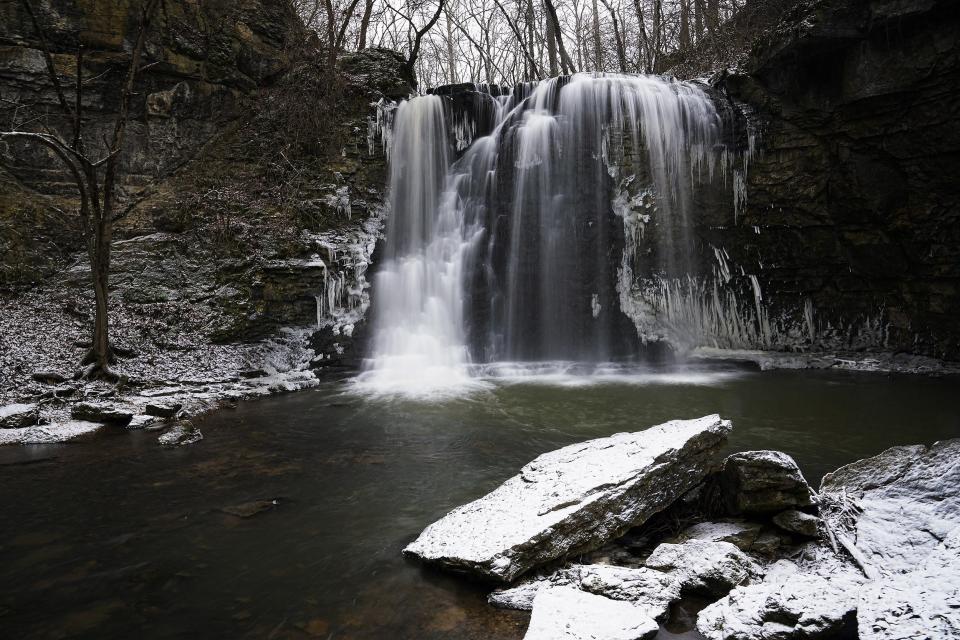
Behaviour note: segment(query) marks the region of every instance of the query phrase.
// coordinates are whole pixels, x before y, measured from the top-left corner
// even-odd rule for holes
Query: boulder
[[[960,438],[936,443],[929,448],[921,445],[890,448],[877,456],[847,465],[824,477],[821,484],[822,503],[821,514],[831,535],[854,557],[868,576],[876,577],[912,571],[921,564],[960,523]]]
[[[734,516],[745,513],[773,513],[787,509],[808,507],[815,504],[815,496],[793,459],[784,453],[775,451],[749,451],[734,454],[725,459],[720,477],[720,486],[727,507]]]
[[[643,640],[655,637],[660,626],[645,613],[644,609],[629,602],[614,600],[582,591],[573,587],[553,586],[539,593],[534,601],[530,623],[524,640]]]
[[[576,444],[541,455],[491,493],[454,510],[424,530],[403,552],[424,561],[497,581],[510,582],[532,568],[568,554],[594,549],[659,512],[702,481],[716,465],[718,451],[733,425],[714,415],[692,420],[675,420],[640,432],[620,434]]]
[[[71,417],[77,420],[115,425],[126,426],[130,423],[133,418],[133,413],[129,410],[105,403],[91,403],[84,402],[74,405],[71,409]]]
[[[11,429],[27,427],[38,424],[39,420],[39,408],[37,404],[30,403],[28,404],[12,404],[0,407],[0,429]]]
[[[189,421],[185,420],[175,424],[158,438],[158,443],[163,446],[184,446],[196,443],[203,439],[203,434]]]
[[[171,402],[169,403],[148,403],[144,409],[144,413],[150,416],[167,419],[175,417],[182,408],[183,407],[182,403]]]
[[[819,536],[820,519],[818,517],[793,509],[779,513],[773,517],[773,522],[782,529],[788,532],[803,536],[814,538]]]

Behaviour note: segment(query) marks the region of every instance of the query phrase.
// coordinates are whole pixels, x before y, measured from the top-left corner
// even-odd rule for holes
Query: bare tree
[[[121,158],[136,80],[144,68],[141,64],[148,31],[160,0],[145,0],[140,6],[138,25],[130,59],[120,91],[118,111],[115,117],[112,135],[106,143],[105,155],[96,159],[86,151],[83,137],[82,90],[82,48],[78,46],[76,70],[75,102],[73,106],[68,102],[54,65],[46,37],[30,0],[22,0],[37,35],[45,59],[47,74],[54,88],[61,108],[71,123],[70,143],[53,130],[33,131],[22,130],[15,122],[13,130],[0,132],[0,139],[20,141],[45,147],[66,167],[74,181],[79,194],[79,211],[86,242],[95,301],[92,347],[82,362],[89,366],[86,372],[87,377],[112,380],[117,379],[109,367],[114,358],[114,350],[109,337],[109,280],[112,236],[116,204],[116,188],[121,176],[122,167]]]

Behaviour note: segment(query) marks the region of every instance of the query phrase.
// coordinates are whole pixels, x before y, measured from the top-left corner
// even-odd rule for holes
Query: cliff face
[[[123,196],[130,199],[155,179],[168,175],[246,108],[250,96],[289,66],[287,50],[297,35],[296,19],[279,0],[207,1],[177,0],[163,3],[150,30],[145,57],[148,66],[141,75],[132,106],[124,157]],[[104,2],[97,0],[30,0],[69,102],[74,103],[77,74],[77,51],[82,48],[84,140],[92,155],[97,155],[112,130],[122,79],[137,30],[137,2],[130,0]],[[77,247],[71,216],[50,216],[50,205],[68,212],[76,189],[66,171],[45,150],[32,145],[11,145],[4,164],[10,169],[0,190],[0,254],[0,285],[36,280],[51,271],[59,254]],[[0,111],[0,127],[37,118],[25,127],[42,124],[66,133],[69,129],[46,69],[41,42],[23,0],[10,0],[0,5],[0,93],[6,101]],[[31,199],[36,206],[24,207]]]
[[[799,325],[806,300],[816,311],[816,322],[838,326],[878,317],[887,348],[953,359],[960,357],[960,209],[960,126],[960,4],[935,0],[838,0],[801,4],[766,41],[755,48],[746,73],[726,77],[722,84],[731,96],[752,106],[763,124],[758,153],[749,170],[746,205],[735,224],[730,211],[706,210],[701,237],[729,252],[732,262],[756,275],[773,310],[791,315]]]
[[[387,166],[374,105],[409,94],[411,83],[399,54],[377,49],[341,56],[332,70],[326,57],[304,43],[284,0],[214,1],[168,1],[153,30],[145,70],[125,145],[122,215],[115,224],[111,271],[111,337],[122,356],[116,367],[137,388],[171,384],[207,403],[218,396],[290,389],[317,383],[306,367],[335,365],[350,349],[370,299],[365,274],[381,230]],[[75,188],[52,159],[30,147],[3,149],[10,171],[0,172],[0,362],[0,402],[33,398],[44,391],[30,380],[33,372],[50,369],[70,378],[88,342],[92,319],[89,269],[76,231]],[[83,76],[92,79],[84,93],[85,135],[91,141],[112,125],[118,68],[125,64],[133,28],[129,3],[35,1],[68,96],[74,95],[76,37],[84,43]],[[20,0],[2,5],[0,93],[23,97],[36,112],[50,111],[49,126],[65,127]]]

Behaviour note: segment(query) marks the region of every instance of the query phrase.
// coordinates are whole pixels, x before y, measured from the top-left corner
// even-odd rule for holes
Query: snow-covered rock
[[[532,615],[524,640],[643,640],[654,637],[659,629],[658,624],[644,613],[643,609],[625,601],[619,601],[588,593],[572,587],[554,586],[540,592],[534,601]]]
[[[68,421],[52,423],[47,425],[37,425],[16,429],[6,429],[0,430],[0,445],[23,444],[46,444],[67,441],[95,431],[101,428],[103,424],[83,421],[70,420]]]
[[[697,630],[710,640],[785,640],[795,638],[811,639],[832,636],[854,628],[858,593],[862,578],[852,571],[825,572],[824,575],[780,570],[770,574],[764,582],[736,588],[723,598],[707,607],[698,615]]]
[[[721,476],[721,485],[726,503],[732,513],[770,513],[787,509],[808,507],[815,503],[815,495],[804,478],[795,461],[785,453],[774,451],[747,451],[733,454],[724,460]]]
[[[821,514],[839,543],[853,555],[870,578],[912,571],[921,564],[960,523],[960,438],[936,443],[929,448],[922,445],[890,448],[877,456],[847,465],[825,476],[821,484]]]
[[[721,595],[728,593],[735,586],[757,579],[763,575],[762,568],[733,544],[726,542],[714,542],[691,540],[681,544],[660,544],[646,560],[646,566],[660,571],[671,572],[684,592],[691,591]]]
[[[125,408],[106,403],[98,403],[82,402],[75,405],[71,408],[71,415],[74,419],[92,422],[98,422],[108,424],[115,424],[125,426],[129,424],[133,417],[133,412]]]
[[[203,436],[199,429],[197,429],[188,421],[183,421],[176,424],[158,438],[158,443],[163,446],[184,446],[196,443],[202,440]]]
[[[770,638],[817,638],[856,628],[863,639],[888,640],[959,637],[960,633],[960,440],[951,440],[928,446],[893,447],[877,456],[847,465],[824,477],[818,499],[824,530],[842,554],[813,543],[804,549],[814,555],[804,568],[782,562],[769,569],[765,582],[734,589],[729,595],[699,613],[697,629],[711,640],[760,640]]]
[[[532,568],[572,552],[588,550],[618,536],[664,508],[701,481],[715,465],[717,452],[733,425],[714,415],[692,420],[676,420],[636,433],[623,433],[570,446],[541,455],[491,493],[453,511],[424,530],[404,551],[430,563],[508,583]]]
[[[868,584],[861,590],[857,615],[860,640],[911,640],[917,638],[960,638],[960,528],[957,528],[931,553],[919,568],[906,574],[897,574]]]
[[[738,584],[757,579],[762,575],[762,569],[748,557],[730,543],[692,540],[681,544],[663,544],[658,546],[647,560],[647,566],[634,568],[599,564],[589,565],[574,565],[560,569],[546,576],[525,581],[514,587],[493,592],[488,599],[490,603],[503,608],[530,609],[539,591],[559,586],[571,587],[616,600],[626,600],[643,609],[649,617],[662,622],[666,617],[671,604],[679,600],[684,593],[695,592],[722,595]]]
[[[144,411],[145,415],[161,418],[173,418],[183,407],[182,403],[176,402],[154,402],[145,404]]]
[[[788,532],[808,537],[814,538],[818,537],[819,533],[820,519],[813,515],[794,509],[790,509],[780,513],[773,517],[773,522],[782,529]]]
[[[0,429],[14,429],[32,426],[38,423],[39,419],[39,412],[38,405],[33,403],[18,403],[0,407]]]

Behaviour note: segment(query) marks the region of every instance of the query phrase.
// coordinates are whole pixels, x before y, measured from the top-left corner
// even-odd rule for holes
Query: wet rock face
[[[717,462],[718,449],[733,426],[715,415],[693,420],[676,420],[640,432],[619,434],[570,446],[540,456],[490,494],[458,508],[430,526],[403,552],[430,563],[497,581],[510,582],[531,568],[573,552],[591,550],[618,536],[663,509],[705,478]]]
[[[730,94],[754,107],[764,124],[757,155],[749,168],[747,203],[735,226],[731,212],[706,207],[702,238],[728,251],[733,262],[758,276],[766,299],[777,310],[797,314],[794,301],[810,298],[822,324],[877,315],[882,307],[889,347],[949,359],[960,359],[960,331],[955,320],[960,309],[960,224],[960,187],[954,177],[960,172],[960,137],[955,123],[960,101],[960,10],[951,0],[832,0],[816,3],[805,2],[755,51],[746,73],[727,78],[722,84]]]

